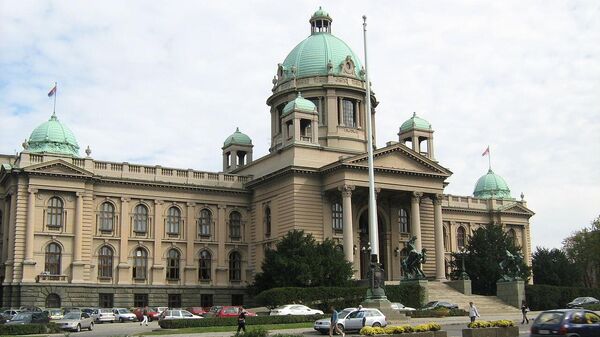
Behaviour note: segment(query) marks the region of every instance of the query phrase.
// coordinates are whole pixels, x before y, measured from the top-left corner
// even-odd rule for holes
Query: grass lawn
[[[238,326],[216,326],[212,327],[196,327],[192,328],[172,329],[163,329],[156,331],[135,334],[144,336],[157,335],[184,334],[200,333],[219,332],[226,332],[230,331],[232,334],[236,332]],[[256,327],[261,327],[265,329],[270,331],[275,330],[287,329],[302,328],[312,328],[314,323],[307,322],[305,323],[274,324],[262,325],[247,325],[245,329],[250,330]]]

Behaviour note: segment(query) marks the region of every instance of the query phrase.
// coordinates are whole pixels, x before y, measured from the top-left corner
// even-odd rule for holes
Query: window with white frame
[[[167,225],[167,234],[174,235],[180,234],[181,212],[177,207],[173,206],[171,207],[170,207],[168,211],[166,223]]]
[[[63,202],[60,198],[56,197],[51,197],[48,203],[47,214],[47,227],[63,227],[64,211],[64,206]]]
[[[112,203],[108,202],[103,202],[100,208],[99,221],[99,230],[104,232],[108,232],[113,231],[114,222],[115,216],[115,209]]]
[[[143,234],[147,233],[148,227],[148,209],[144,204],[140,204],[135,207],[133,217],[133,231],[139,234]]]

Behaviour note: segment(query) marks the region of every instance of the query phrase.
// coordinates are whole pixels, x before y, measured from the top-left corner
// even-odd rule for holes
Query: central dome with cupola
[[[320,7],[312,16],[309,21],[311,25],[311,35],[299,43],[287,56],[282,64],[279,64],[278,75],[280,81],[285,81],[294,78],[298,78],[314,76],[325,76],[329,74],[356,77],[362,77],[362,67],[359,59],[356,55],[344,41],[331,34],[331,24],[333,20],[327,12]]]

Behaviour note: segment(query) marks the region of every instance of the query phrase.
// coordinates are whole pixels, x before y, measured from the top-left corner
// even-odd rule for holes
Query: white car
[[[96,309],[92,312],[91,316],[94,320],[97,323],[101,323],[108,322],[113,323],[116,319],[115,315],[114,314],[111,309],[106,308],[102,308],[100,309]]]
[[[178,310],[164,310],[161,314],[159,319],[161,320],[176,319],[201,319],[204,317],[194,315],[190,312],[186,310],[182,310],[176,309]]]
[[[346,308],[338,314],[338,318],[337,325],[341,331],[359,331],[364,326],[379,327],[383,327],[387,326],[386,316],[377,309],[371,308],[363,308],[359,309],[355,308]],[[327,334],[329,332],[330,322],[330,318],[318,320],[314,323],[314,329],[323,334]]]
[[[392,303],[391,304],[391,308],[395,310],[397,310],[401,312],[409,312],[416,311],[416,309],[411,307],[407,307],[400,303],[396,302]]]
[[[310,308],[304,305],[292,304],[288,304],[290,305],[285,305],[275,308],[270,311],[270,316],[285,315],[308,315],[323,314],[323,311]]]
[[[113,308],[113,312],[115,316],[115,320],[120,322],[122,323],[126,321],[137,321],[137,318],[135,314],[134,314],[129,310],[125,308]]]

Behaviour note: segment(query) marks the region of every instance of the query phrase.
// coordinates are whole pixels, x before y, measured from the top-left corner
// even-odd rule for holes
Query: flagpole
[[[55,82],[55,91],[53,97],[54,95],[54,101],[53,112],[53,116],[55,116],[56,106],[57,89],[57,82]]]
[[[488,161],[489,169],[491,172],[491,151],[489,149],[489,144],[488,147]]]

